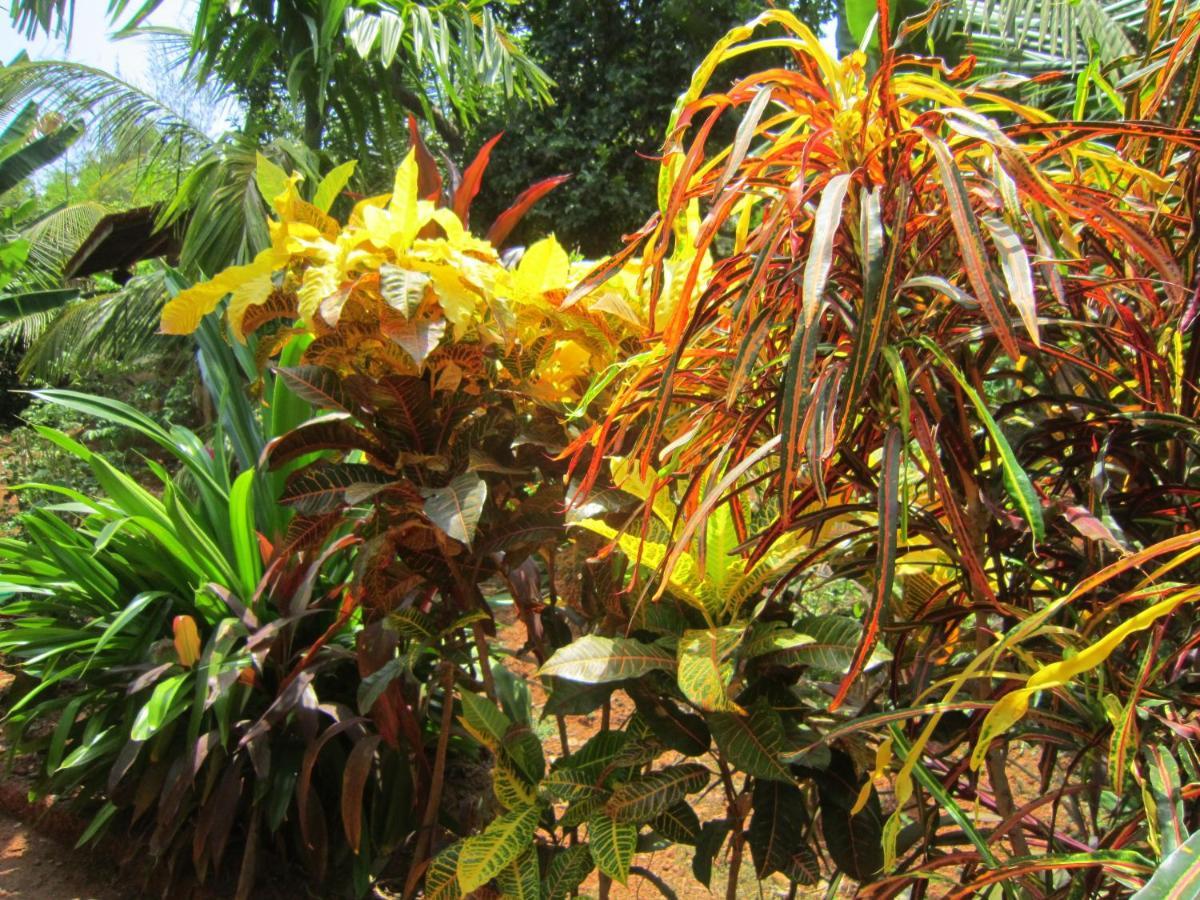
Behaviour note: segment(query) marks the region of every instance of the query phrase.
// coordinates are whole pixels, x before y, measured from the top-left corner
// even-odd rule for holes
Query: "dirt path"
[[[122,888],[115,874],[105,865],[105,861],[87,853],[72,851],[69,846],[39,833],[25,823],[4,813],[0,813],[0,898],[20,898],[24,900],[134,900]]]

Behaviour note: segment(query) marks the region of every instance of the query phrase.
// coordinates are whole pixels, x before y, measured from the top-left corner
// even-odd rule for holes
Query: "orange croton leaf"
[[[174,644],[180,663],[184,666],[189,668],[193,666],[199,658],[201,647],[197,626],[193,618],[187,615],[175,616],[173,622]]]

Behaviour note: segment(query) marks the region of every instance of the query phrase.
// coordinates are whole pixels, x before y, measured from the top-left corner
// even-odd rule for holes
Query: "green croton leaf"
[[[589,844],[581,843],[559,850],[551,859],[541,885],[543,900],[562,900],[580,885],[591,871],[594,865]]]
[[[707,821],[702,825],[693,857],[692,867],[695,878],[707,887],[710,886],[714,859],[732,829],[728,819]]]
[[[795,849],[799,844],[809,819],[803,794],[794,784],[764,780],[755,783],[752,796],[753,813],[747,835],[757,875],[761,879],[775,872],[786,872],[791,864]]]
[[[541,900],[541,876],[537,852],[533,846],[529,846],[519,857],[508,864],[497,874],[496,879],[502,897],[506,900]]]
[[[684,711],[674,702],[649,689],[641,688],[635,685],[626,690],[634,699],[639,715],[652,735],[666,747],[688,756],[698,756],[708,751],[711,741],[711,731],[701,716]]]
[[[628,638],[612,638],[588,635],[555,652],[542,667],[539,674],[553,676],[573,681],[595,684],[634,678],[656,671],[672,671],[675,667],[675,659],[669,650]]]
[[[495,760],[492,771],[493,790],[499,803],[507,810],[517,809],[531,805],[536,801],[536,789],[515,767],[507,758],[501,757]]]
[[[701,827],[697,814],[688,802],[681,801],[653,818],[648,823],[653,830],[673,843],[695,845],[699,839]]]
[[[759,778],[787,781],[792,781],[791,773],[779,757],[783,739],[783,726],[778,713],[766,705],[756,704],[747,715],[732,713],[709,713],[708,720],[715,740],[730,762],[741,771]]]
[[[709,781],[710,773],[705,766],[694,763],[668,767],[621,784],[615,788],[604,810],[617,822],[641,824],[647,822],[675,805],[687,795],[703,789]]]
[[[512,726],[511,720],[488,699],[464,690],[461,694],[463,714],[461,721],[466,730],[482,744],[494,753],[498,752],[507,732]]]
[[[426,871],[423,895],[428,900],[458,900],[462,895],[457,878],[457,864],[463,841],[458,841],[444,849],[433,858]]]
[[[509,812],[497,818],[481,833],[463,841],[457,861],[457,873],[460,889],[465,893],[470,893],[497,876],[503,869],[529,849],[541,812],[540,806],[531,806]]]
[[[631,861],[636,849],[638,826],[633,824],[618,822],[607,814],[603,813],[588,818],[588,834],[592,856],[599,870],[623,885],[627,882]]]
[[[740,642],[743,632],[742,627],[731,626],[720,628],[685,631],[678,644],[677,679],[680,690],[688,700],[700,709],[709,712],[730,712],[742,709],[729,697],[728,687],[734,672],[733,652]]]
[[[1152,877],[1140,891],[1133,895],[1133,900],[1179,900],[1200,895],[1200,831],[1190,837],[1162,860]]]
[[[857,772],[851,759],[845,752],[837,750],[832,753],[829,769],[815,774],[821,811],[821,820],[826,847],[833,862],[850,877],[861,882],[875,877],[883,868],[883,817],[878,793],[871,787],[866,805],[856,813],[852,812],[862,786],[868,777]]]
[[[428,519],[450,537],[470,546],[475,536],[487,494],[487,485],[479,476],[472,473],[466,473],[453,479],[447,487],[425,490],[424,512]]]

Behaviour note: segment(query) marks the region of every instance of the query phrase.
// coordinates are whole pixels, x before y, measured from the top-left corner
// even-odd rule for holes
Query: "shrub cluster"
[[[524,196],[480,239],[468,221],[488,150],[448,186],[418,137],[389,194],[360,200],[343,225],[327,212],[345,181],[337,172],[313,190],[262,160],[258,186],[273,202],[270,248],[178,296],[163,310],[164,331],[199,332],[209,381],[252,359],[264,408],[219,387],[228,442],[163,429],[121,404],[59,392],[52,399],[133,427],[180,459],[152,493],[61,432],[45,436],[90,465],[103,497],[58,488],[65,501],[24,515],[25,539],[0,541],[6,623],[0,645],[35,683],[8,711],[19,745],[44,752],[46,788],[102,802],[88,837],[113,824],[144,831],[160,858],[189,858],[202,877],[238,845],[243,897],[264,852],[299,861],[320,879],[336,871],[362,891],[380,877],[426,896],[568,897],[596,871],[600,893],[635,876],[666,887],[637,855],[685,846],[704,885],[723,862],[729,898],[746,870],[796,886],[849,876],[873,897],[950,881],[958,897],[995,885],[1039,895],[1120,884],[1161,896],[1194,875],[1194,756],[1190,665],[1196,641],[1197,454],[1196,132],[1178,54],[1200,41],[1200,16],[1191,18],[1128,88],[1136,123],[1060,123],[886,43],[874,68],[859,53],[839,62],[789,13],[773,10],[725,37],[700,67],[670,122],[656,216],[610,260],[576,263],[549,237],[510,259],[498,247],[545,185]],[[537,671],[532,687],[503,665],[496,610],[510,603]],[[793,64],[709,87],[722,63],[767,46],[790,51]],[[713,128],[735,114],[733,143],[711,147]],[[221,342],[211,313],[221,309],[234,344]]]

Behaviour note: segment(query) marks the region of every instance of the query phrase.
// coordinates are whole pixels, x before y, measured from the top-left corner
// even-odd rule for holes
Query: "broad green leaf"
[[[581,843],[556,851],[547,868],[546,874],[542,881],[542,895],[545,900],[563,900],[582,883],[591,871],[594,864],[588,844]]]
[[[806,665],[831,674],[839,675],[845,673],[853,662],[855,650],[862,633],[862,624],[858,621],[845,616],[826,615],[800,619],[792,635],[782,631],[777,640],[785,646],[763,655],[764,661],[783,666]],[[877,651],[876,661],[887,659],[886,655],[880,656]]]
[[[602,813],[588,819],[588,838],[592,856],[599,870],[623,885],[627,883],[631,861],[636,849],[638,829],[637,825],[618,822],[608,815]]]
[[[815,775],[820,803],[822,827],[827,850],[836,865],[849,876],[860,882],[868,880],[880,872],[884,865],[883,842],[883,818],[877,792],[871,787],[866,805],[858,812],[852,813],[862,785],[868,779],[856,772],[849,756],[843,752],[835,751],[829,769]]]
[[[593,685],[547,675],[542,680],[548,694],[547,700],[543,708],[543,715],[549,716],[560,715],[586,715],[599,709],[611,696],[618,685],[612,682]]]
[[[595,794],[600,789],[595,786],[595,778],[585,772],[557,765],[542,781],[540,786],[550,792],[552,796],[559,800],[571,802],[585,799]]]
[[[652,689],[639,689],[635,686],[627,691],[633,697],[639,714],[654,737],[668,748],[688,756],[698,756],[708,751],[711,743],[711,733],[704,719],[697,714],[683,711],[674,701],[662,696]]]
[[[1196,832],[1161,861],[1150,880],[1133,896],[1132,900],[1189,900],[1200,895],[1200,832]]]
[[[493,789],[497,799],[506,810],[513,810],[529,806],[536,802],[537,796],[536,790],[516,768],[513,764],[504,757],[495,759],[492,770],[492,779]]]
[[[463,841],[457,841],[444,849],[434,857],[426,871],[423,896],[426,900],[459,900],[462,896],[457,877],[457,862]]]
[[[455,477],[446,487],[425,490],[424,514],[448,536],[469,546],[473,541],[487,494],[487,483],[471,472]]]
[[[669,651],[656,645],[649,645],[630,638],[611,638],[594,635],[586,635],[554,653],[539,670],[539,674],[560,677],[568,680],[594,684],[640,677],[653,671],[672,671],[675,667],[675,658]]]
[[[495,819],[482,833],[466,839],[462,843],[457,862],[457,872],[460,889],[467,894],[484,885],[529,848],[541,813],[540,806],[531,806],[509,812]]]
[[[728,687],[734,673],[733,654],[741,640],[744,629],[739,626],[728,626],[721,628],[685,631],[678,644],[677,682],[685,698],[702,710],[709,712],[739,712],[743,710],[729,697]]]
[[[745,572],[745,562],[734,552],[739,543],[732,513],[728,504],[722,504],[712,511],[705,526],[705,547],[704,572],[709,586],[722,598],[726,596],[729,588]]]
[[[777,712],[766,705],[756,704],[747,715],[725,712],[708,714],[707,718],[717,744],[733,766],[748,774],[760,778],[792,782],[792,775],[779,756],[783,739],[782,723]]]
[[[290,180],[288,174],[281,168],[262,154],[257,152],[256,158],[255,183],[263,200],[270,207],[279,196],[287,191]]]
[[[609,730],[598,732],[581,747],[555,764],[555,769],[569,769],[580,774],[594,783],[603,772],[613,766],[622,755],[629,742],[629,736],[622,731]]]
[[[808,823],[809,817],[803,794],[794,784],[765,780],[755,782],[752,798],[752,816],[747,836],[757,876],[762,879],[775,872],[786,872]]]
[[[468,732],[494,753],[499,751],[505,735],[513,723],[489,699],[464,690],[460,695],[463,710],[462,723]]]
[[[604,810],[616,822],[640,824],[647,822],[683,800],[686,795],[703,789],[708,783],[710,776],[708,769],[702,765],[691,763],[668,767],[617,785]]]
[[[230,534],[233,544],[236,568],[241,580],[240,585],[246,596],[252,596],[262,574],[262,557],[258,542],[252,489],[255,475],[255,469],[247,469],[238,475],[230,491],[229,505]]]
[[[654,831],[672,842],[687,845],[695,845],[700,837],[701,827],[697,814],[688,802],[681,801],[653,818],[647,823]]]
[[[541,876],[536,848],[530,845],[520,856],[501,869],[496,878],[502,900],[541,900]]]
[[[130,739],[140,741],[147,740],[186,709],[186,702],[175,703],[188,677],[186,673],[169,677],[156,685],[149,699],[139,710],[135,717],[130,733]]]
[[[404,660],[400,658],[392,658],[383,664],[380,668],[360,680],[357,692],[357,706],[360,714],[366,716],[377,701],[391,683],[404,675]]]
[[[596,791],[591,796],[572,802],[558,820],[558,826],[562,828],[572,828],[577,827],[585,823],[594,816],[601,813],[608,796],[608,791]]]
[[[337,166],[323,177],[314,195],[313,204],[321,211],[327,213],[352,176],[358,163],[354,160],[350,160]]]
[[[527,726],[518,724],[510,728],[504,735],[502,751],[505,755],[530,782],[535,784],[541,781],[545,773],[545,763],[544,750],[540,741],[533,729]]]
[[[711,885],[712,870],[715,857],[732,829],[728,819],[707,821],[702,825],[693,858],[692,867],[695,878],[707,887]]]

